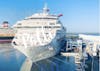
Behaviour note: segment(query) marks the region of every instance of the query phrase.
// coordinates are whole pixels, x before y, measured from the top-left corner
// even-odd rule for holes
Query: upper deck
[[[41,26],[44,26],[45,27],[45,26],[54,26],[55,28],[57,27],[58,28],[58,27],[61,27],[61,22],[59,21],[59,18],[60,16],[59,15],[57,16],[57,15],[53,15],[49,13],[49,10],[46,5],[46,6],[43,8],[43,12],[42,13],[36,13],[31,16],[27,17],[24,20],[19,21],[13,26],[14,28],[22,28],[23,27],[23,28],[34,28],[34,27],[36,28],[39,27],[40,28]],[[57,26],[55,27],[55,26]]]

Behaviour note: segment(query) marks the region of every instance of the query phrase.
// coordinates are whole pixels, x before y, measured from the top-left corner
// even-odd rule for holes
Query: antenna
[[[45,9],[49,8],[47,7],[47,3],[45,3],[44,6]]]
[[[49,10],[47,6],[47,3],[44,4],[43,13],[48,14]]]

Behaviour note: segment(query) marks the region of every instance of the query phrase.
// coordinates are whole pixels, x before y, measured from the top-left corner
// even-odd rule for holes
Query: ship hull
[[[11,43],[13,39],[13,37],[6,36],[8,37],[0,37],[0,43]]]
[[[53,36],[53,40],[52,38],[51,41],[46,44],[42,45],[34,45],[30,46],[32,45],[27,45],[27,47],[24,45],[23,40],[24,39],[20,39],[18,38],[20,33],[16,34],[15,38],[16,36],[17,38],[18,39],[14,38],[12,42],[12,46],[15,46],[13,47],[21,52],[27,57],[33,61],[31,62],[34,62],[42,60],[53,56],[59,54],[62,50],[63,52],[66,47],[66,31],[62,29],[58,31],[56,31],[54,38]],[[30,44],[28,40],[27,44]],[[20,32],[24,33],[21,31],[20,31]],[[42,41],[41,39],[40,41]],[[20,41],[22,42],[19,42]]]
[[[31,47],[23,48],[23,46],[15,46],[14,48],[20,51],[21,52],[27,57],[33,61],[31,62],[34,62],[42,60],[53,56],[57,54],[61,51],[62,47],[64,48],[67,46],[64,46],[66,41],[65,40],[64,42],[65,38],[62,39],[61,37],[61,40],[58,41],[57,39],[53,39],[51,43],[48,44],[43,46],[39,46],[35,47],[36,46]],[[62,43],[62,41],[63,41],[63,42]]]

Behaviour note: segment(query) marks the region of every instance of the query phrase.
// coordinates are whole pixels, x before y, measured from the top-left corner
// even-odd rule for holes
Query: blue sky
[[[99,24],[99,0],[0,0],[0,23],[1,23],[6,20],[10,22],[9,23],[12,25],[14,24],[19,20],[21,20],[28,16],[29,16],[36,12],[40,12],[46,2],[48,4],[48,8],[49,7],[52,14],[61,14],[62,12],[63,16],[62,18],[61,16],[61,20],[64,25],[67,29],[68,32],[99,32],[100,25]]]

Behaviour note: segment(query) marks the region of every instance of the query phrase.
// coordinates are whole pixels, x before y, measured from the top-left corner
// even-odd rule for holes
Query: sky
[[[100,32],[100,24],[99,20],[100,22],[99,15],[100,17],[99,12],[99,0],[0,0],[0,23],[4,22],[2,21],[7,21],[11,24],[9,25],[14,25],[17,21],[22,20],[26,17],[31,15],[37,12],[41,12],[42,8],[43,8],[45,3],[47,3],[50,10],[51,15],[52,14],[56,14],[56,15],[60,14],[64,14],[63,15],[60,19],[64,26],[66,27],[68,33],[69,32],[74,32],[81,33],[79,32],[83,33],[85,32],[92,33],[96,33]]]

